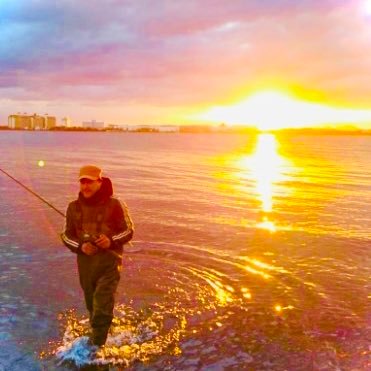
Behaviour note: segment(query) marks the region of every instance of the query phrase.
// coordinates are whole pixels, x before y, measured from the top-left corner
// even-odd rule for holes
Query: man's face
[[[91,197],[100,189],[102,182],[101,180],[92,180],[84,178],[83,177],[80,181],[80,190],[83,195],[85,198],[89,198]]]

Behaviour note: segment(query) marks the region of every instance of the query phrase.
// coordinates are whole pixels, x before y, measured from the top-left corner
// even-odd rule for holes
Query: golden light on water
[[[272,184],[274,181],[279,180],[280,174],[279,169],[283,162],[281,158],[277,153],[277,144],[275,136],[271,134],[262,134],[258,136],[258,140],[255,152],[251,159],[251,168],[253,177],[256,179],[256,187],[262,202],[262,211],[268,212],[272,212],[272,194],[273,196]]]
[[[253,179],[256,181],[256,189],[262,203],[262,211],[268,212],[272,211],[272,182],[277,176],[277,160],[275,140],[274,136],[271,134],[260,134],[258,138],[257,144],[253,155],[245,157],[240,161],[240,165],[243,170],[250,171]]]
[[[233,302],[233,298],[232,293],[234,293],[234,288],[229,285],[225,285],[213,274],[205,270],[200,270],[196,268],[188,268],[191,273],[201,279],[208,283],[209,286],[213,289],[215,296],[219,303],[219,304],[223,306],[229,303]]]
[[[273,233],[277,231],[277,229],[274,223],[273,222],[268,220],[268,217],[264,216],[263,219],[263,221],[257,224],[257,226],[258,228],[267,230]]]
[[[265,279],[269,279],[273,277],[268,273],[265,271],[272,271],[282,273],[288,273],[287,270],[282,267],[278,267],[262,261],[255,258],[251,258],[247,256],[240,256],[239,259],[245,262],[249,263],[249,265],[245,265],[243,266],[245,270],[253,274],[258,275],[264,278]],[[244,287],[241,291],[244,293],[248,294],[250,292],[245,288]]]
[[[239,258],[245,260],[262,269],[263,269],[280,272],[281,273],[288,273],[288,271],[281,267],[277,267],[272,265],[265,262],[263,262],[257,259],[246,257],[241,257]]]
[[[278,146],[276,138],[273,134],[268,134],[266,133],[258,135],[255,150],[252,156],[247,156],[241,159],[238,164],[241,169],[241,177],[244,179],[243,172],[248,172],[252,175],[248,176],[255,180],[257,195],[261,202],[261,211],[263,215],[261,220],[256,224],[258,228],[267,230],[271,232],[276,232],[277,228],[274,222],[269,219],[269,214],[273,211],[274,183],[283,180],[282,168],[287,164],[287,161],[280,156],[277,149]]]
[[[290,160],[280,155],[279,150],[279,143],[275,135],[270,133],[261,133],[255,137],[256,141],[252,150],[250,148],[248,153],[237,155],[233,153],[216,158],[218,162],[222,164],[226,163],[236,169],[233,173],[228,173],[221,171],[215,176],[227,182],[217,186],[222,190],[237,192],[241,201],[245,198],[249,200],[253,199],[258,200],[259,204],[258,210],[258,219],[255,224],[255,227],[266,230],[273,233],[279,230],[287,230],[292,228],[288,225],[277,225],[275,220],[272,219],[279,214],[274,212],[274,201],[277,196],[286,196],[294,190],[289,187],[285,187],[284,182],[291,179],[298,170],[295,168]],[[242,225],[246,227],[251,227],[251,218],[247,217],[236,220],[225,216],[219,216],[218,221],[230,224]]]
[[[247,292],[248,293],[243,293],[244,298],[249,299],[253,298],[252,297],[251,293]]]
[[[252,297],[252,295],[248,288],[243,287],[242,289],[241,287],[241,290],[243,297],[247,299],[251,299]]]
[[[275,305],[275,311],[277,312],[281,312],[282,310],[282,306],[280,305]]]
[[[245,266],[244,269],[250,273],[261,276],[262,277],[265,279],[270,279],[272,276],[268,274],[261,270],[259,270],[250,266]]]
[[[274,310],[279,313],[280,313],[285,310],[291,310],[295,308],[291,305],[287,305],[289,306],[282,307],[282,305],[278,304],[276,306],[275,304]]]
[[[213,288],[215,292],[215,296],[219,302],[219,304],[224,305],[233,301],[233,299],[230,293],[226,290],[224,288],[220,281],[214,281],[210,279],[206,278],[206,282]]]
[[[95,354],[96,364],[109,364],[126,367],[136,362],[148,362],[153,358],[166,352],[172,355],[180,355],[182,351],[178,344],[181,337],[188,325],[184,312],[180,313],[176,306],[167,311],[167,306],[158,305],[156,310],[149,312],[145,309],[136,311],[131,307],[120,304],[115,307],[115,314],[106,345]],[[85,318],[78,318],[75,310],[70,310],[59,315],[60,324],[65,330],[62,344],[57,344],[53,341],[49,349],[42,350],[39,356],[43,358],[56,357],[61,361],[66,360],[71,361],[71,353],[77,352],[73,350],[78,342],[84,342],[90,331],[89,321]],[[175,319],[172,326],[164,326],[165,317]],[[77,360],[84,363],[84,352],[78,352]],[[85,362],[89,363],[90,359],[86,358]]]

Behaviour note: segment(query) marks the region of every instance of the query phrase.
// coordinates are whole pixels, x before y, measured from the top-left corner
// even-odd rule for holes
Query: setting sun
[[[286,128],[294,128],[319,126],[328,124],[353,123],[367,122],[371,121],[371,110],[367,110],[340,108],[334,107],[327,105],[300,100],[293,96],[272,90],[273,91],[261,91],[250,96],[246,99],[238,103],[228,106],[216,106],[199,115],[199,118],[211,122],[224,122],[229,124],[254,126],[261,130],[272,130]]]

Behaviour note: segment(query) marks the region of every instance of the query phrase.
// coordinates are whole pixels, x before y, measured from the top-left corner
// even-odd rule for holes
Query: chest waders
[[[109,328],[112,321],[113,315],[114,298],[119,281],[122,261],[122,256],[115,251],[110,249],[106,251],[98,250],[97,254],[93,256],[78,254],[77,258],[80,282],[82,288],[84,292],[86,306],[89,312],[89,317],[92,330],[92,342],[97,345],[101,345],[105,343]],[[66,215],[45,199],[1,168],[0,172],[4,174],[37,198],[46,204],[65,219]],[[110,229],[105,223],[107,217],[104,212],[106,210],[102,207],[100,212],[96,213],[95,226],[95,233],[109,233]],[[82,232],[84,225],[83,220],[84,218],[82,205],[78,202],[77,211],[76,209],[77,216],[75,220],[76,232]],[[88,238],[94,237],[87,232],[85,237]],[[78,236],[83,239],[85,233],[79,233]]]
[[[83,289],[86,307],[89,312],[89,319],[92,330],[91,339],[92,343],[99,346],[105,344],[107,336],[113,317],[113,312],[115,295],[120,278],[121,260],[100,248],[95,255],[89,256],[81,254],[77,255],[77,259],[80,284]],[[76,226],[80,235],[87,238],[96,238],[101,233],[105,233],[107,229],[104,206],[90,207],[86,207],[78,202]]]

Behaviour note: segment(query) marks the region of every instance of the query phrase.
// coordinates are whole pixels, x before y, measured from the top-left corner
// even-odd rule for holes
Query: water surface
[[[78,192],[77,171],[82,164],[93,163],[100,165],[113,182],[116,195],[126,201],[136,226],[134,245],[141,251],[124,254],[124,269],[118,292],[115,322],[108,344],[99,362],[109,361],[112,367],[130,366],[135,369],[168,370],[184,369],[217,370],[227,369],[302,370],[322,369],[331,370],[367,369],[370,355],[370,298],[369,294],[371,223],[371,136],[305,136],[178,134],[0,132],[1,167],[63,211]],[[21,365],[25,369],[75,369],[72,364],[60,363],[55,352],[67,354],[76,338],[86,335],[85,311],[76,271],[75,256],[62,246],[58,236],[63,224],[63,218],[0,172],[0,364],[10,368]]]

